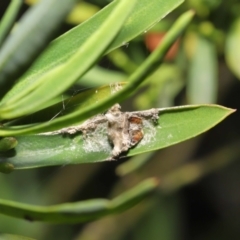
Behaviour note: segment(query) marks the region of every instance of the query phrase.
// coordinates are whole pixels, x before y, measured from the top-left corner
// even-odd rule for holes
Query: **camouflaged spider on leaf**
[[[121,112],[120,110],[121,108],[119,104],[116,104],[112,107],[111,107],[105,115],[108,121],[108,139],[113,143],[113,148],[111,158],[116,159],[122,152],[126,152],[131,148],[136,145],[142,140],[144,136],[143,127],[143,118],[150,117],[155,121],[158,119],[158,110],[156,109],[149,110],[148,112],[132,112],[134,113],[128,112]]]
[[[107,160],[114,160],[118,158],[121,153],[126,152],[131,148],[135,146],[140,142],[141,142],[145,135],[143,130],[146,120],[149,126],[149,120],[154,123],[156,123],[158,119],[159,109],[152,109],[144,111],[130,112],[122,112],[120,104],[115,104],[104,114],[99,114],[91,118],[80,125],[61,129],[60,131],[51,132],[51,134],[74,134],[78,132],[82,132],[85,143],[85,149],[89,151],[101,151],[105,149],[108,150],[109,148],[109,142],[113,147],[111,151],[111,155]]]

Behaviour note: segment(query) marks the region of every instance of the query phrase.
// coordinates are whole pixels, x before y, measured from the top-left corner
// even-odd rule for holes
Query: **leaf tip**
[[[7,174],[12,172],[14,169],[14,165],[10,163],[0,163],[0,172],[5,173]]]

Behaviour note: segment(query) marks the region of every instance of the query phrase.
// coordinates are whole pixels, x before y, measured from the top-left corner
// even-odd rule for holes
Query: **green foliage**
[[[83,136],[79,134],[69,137],[65,137],[60,134],[52,135],[40,135],[20,136],[17,138],[19,143],[14,150],[8,152],[10,156],[4,163],[13,165],[15,169],[19,169],[58,165],[85,163],[90,163],[94,162],[105,161],[111,153],[111,147],[105,143],[105,136],[101,134],[96,134],[91,140],[93,149],[96,143],[102,144],[102,148],[90,151],[87,147]],[[131,156],[150,151],[167,147],[186,140],[206,131],[221,121],[226,117],[233,112],[233,110],[215,105],[190,105],[192,106],[187,106],[163,109],[160,109],[160,116],[156,126],[145,126],[145,135],[151,139],[144,144],[140,144],[135,148],[130,150],[127,154],[127,156]],[[6,153],[0,153],[0,156],[6,156]],[[12,153],[15,151],[17,154]],[[39,154],[33,154],[37,152]]]
[[[101,199],[97,199],[78,202],[72,203],[68,203],[45,207],[39,206],[35,206],[2,200],[0,200],[0,204],[1,212],[10,216],[11,216],[31,221],[40,221],[56,223],[74,223],[83,222],[96,219],[109,214],[120,212],[133,206],[141,201],[145,197],[154,191],[158,185],[157,179],[149,179],[144,181],[136,187],[128,191],[112,200]]]
[[[122,221],[125,229],[134,224],[148,212],[148,223],[134,237],[139,239],[150,232],[158,233],[158,226],[153,223],[160,221],[167,230],[162,233],[163,239],[173,239],[171,224],[176,226],[177,200],[168,205],[163,196],[159,196],[159,190],[163,193],[172,192],[227,164],[230,160],[217,163],[208,159],[206,164],[187,165],[167,174],[164,172],[163,177],[156,174],[155,170],[162,171],[159,162],[152,168],[148,166],[148,162],[155,159],[153,151],[168,147],[192,138],[209,130],[235,111],[216,104],[218,97],[218,53],[225,51],[228,66],[239,78],[239,71],[236,63],[240,52],[236,51],[239,35],[239,21],[232,12],[234,18],[230,32],[226,37],[226,48],[223,47],[224,30],[215,27],[207,18],[221,5],[221,1],[186,1],[177,14],[178,18],[172,14],[165,20],[159,21],[181,4],[184,0],[114,0],[90,18],[51,41],[53,34],[60,25],[76,0],[59,2],[55,0],[43,0],[38,4],[30,7],[18,21],[16,17],[21,1],[12,1],[7,10],[0,28],[0,118],[1,122],[0,133],[0,171],[4,173],[22,174],[15,170],[36,168],[38,172],[40,167],[101,162],[108,160],[112,149],[105,132],[99,135],[96,133],[91,140],[93,145],[104,140],[106,148],[86,149],[86,138],[81,132],[73,135],[61,134],[39,134],[78,124],[91,117],[106,110],[114,104],[123,102],[132,103],[138,109],[146,107],[159,109],[159,119],[155,124],[147,122],[144,126],[144,138],[138,145],[125,153],[124,157],[135,157],[118,167],[117,173],[126,179],[125,183],[115,182],[112,200],[102,199],[85,200],[72,203],[72,199],[62,200],[69,203],[51,204],[51,190],[45,191],[40,202],[34,176],[26,177],[28,184],[31,180],[35,193],[30,201],[28,190],[22,195],[20,187],[16,196],[11,189],[12,185],[3,179],[3,193],[16,201],[0,199],[0,213],[23,220],[56,223],[75,223],[91,221],[108,215],[117,220],[121,215],[111,216],[131,208],[150,195],[154,196],[154,202],[147,202],[131,216]],[[164,36],[160,43],[151,54],[146,54],[146,48],[142,49],[143,42],[152,51],[146,39],[153,32]],[[172,106],[176,98],[182,90],[185,86],[187,103],[195,105]],[[81,19],[77,17],[80,5],[76,5],[73,13],[66,19],[75,23]],[[112,226],[116,233],[112,239],[124,239],[124,230],[122,226],[118,226],[122,233]],[[93,14],[99,7],[83,3],[82,7]],[[117,67],[111,68],[99,64],[101,58],[107,60]],[[169,57],[168,51],[175,42],[178,52]],[[11,234],[0,234],[5,239],[25,239]],[[83,169],[79,177],[83,183],[88,176]],[[184,8],[188,10],[189,6],[195,9],[197,21],[192,20],[195,14],[192,10],[182,13]],[[86,228],[78,239],[83,239],[90,230]],[[170,206],[172,210],[170,222],[166,220]],[[79,91],[80,87],[92,87],[96,87],[86,91]],[[163,206],[155,212],[159,198]],[[14,234],[23,234],[20,222],[19,229]],[[77,89],[77,94],[69,93],[72,88]],[[109,239],[99,233],[99,239]],[[16,21],[16,29],[10,29]],[[70,181],[61,179],[61,184]],[[186,100],[181,100],[180,104],[186,104]],[[164,213],[160,219],[158,211]],[[187,81],[183,80],[186,71]],[[174,60],[164,64],[170,58]],[[157,178],[148,178],[149,174]],[[49,206],[39,206],[45,204]]]

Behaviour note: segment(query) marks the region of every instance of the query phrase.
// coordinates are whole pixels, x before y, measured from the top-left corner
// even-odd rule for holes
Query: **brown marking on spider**
[[[121,112],[120,110],[121,108],[119,104],[116,104],[112,107],[111,107],[105,115],[108,121],[108,137],[113,146],[112,154],[109,160],[113,160],[118,158],[120,154],[127,151],[131,148],[136,145],[142,140],[144,136],[143,127],[143,117],[150,118],[155,121],[158,119],[158,111],[154,110],[149,110],[152,112],[137,112],[133,113],[129,112]]]

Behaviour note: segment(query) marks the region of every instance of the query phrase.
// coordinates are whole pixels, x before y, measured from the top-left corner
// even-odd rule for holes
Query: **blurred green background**
[[[121,214],[110,216],[91,223],[69,225],[54,225],[42,223],[29,222],[0,215],[0,232],[23,235],[37,239],[72,239],[77,240],[94,239],[98,240],[105,239],[115,240],[126,239],[141,240],[145,239],[184,240],[216,239],[220,240],[231,239],[239,239],[240,233],[239,225],[240,221],[240,147],[239,113],[237,112],[210,131],[200,136],[177,145],[163,150],[113,162],[109,162],[16,171],[9,175],[0,174],[0,198],[32,204],[46,205],[77,201],[93,198],[111,198],[135,185],[143,179],[154,176],[160,179],[159,191],[135,207]],[[165,62],[136,95],[122,104],[124,111],[200,103],[215,103],[234,108],[239,109],[240,76],[240,2],[236,0],[187,0],[181,6],[156,25],[129,43],[106,56],[99,62],[99,72],[85,77],[84,85],[77,84],[69,90],[69,95],[86,88],[99,86],[114,81],[121,81],[141,64],[155,47],[179,15],[190,8],[195,10],[196,16],[186,32],[167,55]],[[63,25],[59,35],[83,21],[110,2],[106,0],[83,1],[74,10]],[[0,1],[0,11],[1,17],[10,1]],[[23,4],[19,18],[27,9],[32,1],[28,0]],[[91,83],[87,84],[89,78]]]

